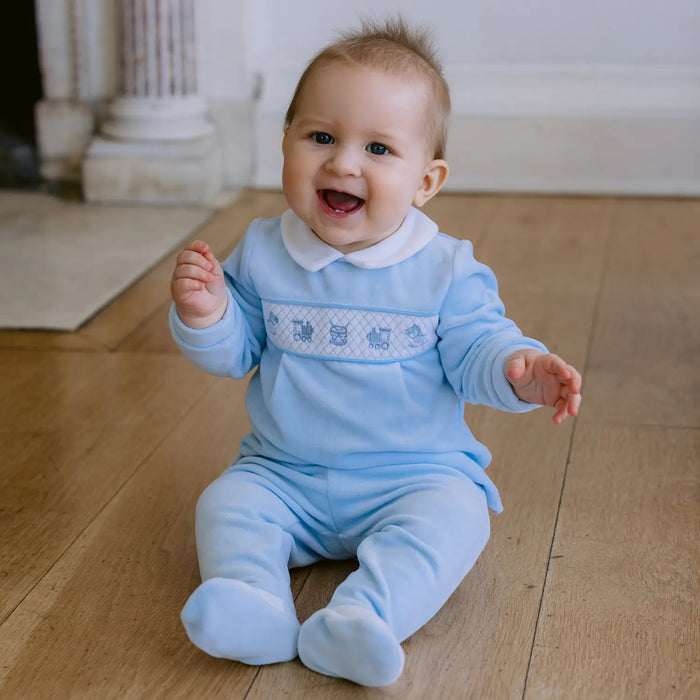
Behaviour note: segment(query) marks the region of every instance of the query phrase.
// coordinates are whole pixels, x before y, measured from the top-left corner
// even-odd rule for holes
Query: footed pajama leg
[[[403,671],[404,655],[400,643],[427,622],[442,606],[474,564],[489,537],[489,518],[484,491],[468,479],[443,473],[411,486],[400,486],[381,504],[373,504],[362,541],[357,550],[359,568],[340,584],[328,606],[311,616],[302,626],[299,637],[299,655],[304,664],[320,673],[346,678],[362,685],[379,686],[393,683]]]
[[[225,473],[204,491],[197,505],[196,526],[197,546],[202,583],[191,595],[182,612],[182,621],[192,642],[210,655],[258,665],[290,660],[296,656],[299,626],[291,594],[288,564],[294,538],[283,528],[295,519],[289,508],[258,474],[234,470]]]

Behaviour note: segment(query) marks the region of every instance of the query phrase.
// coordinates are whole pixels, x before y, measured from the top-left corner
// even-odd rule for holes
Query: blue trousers
[[[404,664],[399,643],[423,626],[445,603],[478,558],[489,537],[489,518],[484,490],[456,469],[430,463],[348,470],[282,464],[247,457],[230,468],[204,491],[197,505],[196,536],[202,584],[183,610],[183,620],[193,642],[209,653],[250,663],[269,663],[299,656],[309,667],[326,674],[348,678],[364,685],[384,685],[396,679]],[[356,557],[360,566],[340,584],[320,617],[313,616],[299,629],[290,590],[289,567],[306,565],[322,559],[344,559]],[[383,669],[381,656],[389,657]]]

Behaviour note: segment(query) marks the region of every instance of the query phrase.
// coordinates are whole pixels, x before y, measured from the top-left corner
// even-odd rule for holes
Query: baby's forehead
[[[338,75],[344,71],[350,71],[356,73],[376,74],[387,78],[384,84],[384,95],[388,96],[391,91],[400,92],[405,92],[407,88],[413,93],[415,110],[423,108],[428,115],[438,111],[436,100],[432,99],[432,86],[429,79],[415,70],[409,71],[388,70],[374,65],[338,59],[324,60],[313,68],[307,75],[305,83],[301,88],[299,98],[303,100],[305,89],[311,84],[320,85],[322,89],[325,82],[335,84],[343,77]]]

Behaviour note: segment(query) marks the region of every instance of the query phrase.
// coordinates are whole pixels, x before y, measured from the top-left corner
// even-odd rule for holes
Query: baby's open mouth
[[[365,200],[354,195],[344,192],[328,189],[318,190],[319,198],[327,208],[338,214],[349,214],[361,208],[364,204]]]

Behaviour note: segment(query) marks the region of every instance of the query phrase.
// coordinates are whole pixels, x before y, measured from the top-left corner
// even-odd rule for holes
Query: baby
[[[241,440],[237,461],[203,492],[196,510],[196,538],[202,582],[183,607],[182,619],[191,641],[208,654],[252,664],[269,664],[299,657],[309,669],[370,686],[389,685],[400,676],[405,662],[401,644],[439,610],[472,567],[489,538],[489,509],[501,511],[498,491],[483,471],[491,459],[488,450],[474,439],[463,419],[464,401],[520,413],[541,405],[553,407],[555,424],[579,413],[581,378],[578,372],[506,319],[492,272],[473,258],[471,243],[446,236],[418,209],[440,190],[449,174],[444,152],[450,93],[425,34],[393,21],[347,35],[317,55],[302,75],[287,114],[283,143],[283,188],[290,208],[280,218],[255,220],[230,257],[221,265],[204,242],[194,241],[179,255],[172,280],[171,331],[182,352],[201,369],[220,376],[242,377],[255,367],[246,398],[253,430]],[[328,605],[299,625],[290,589],[289,568],[355,556],[360,566],[339,585]]]

